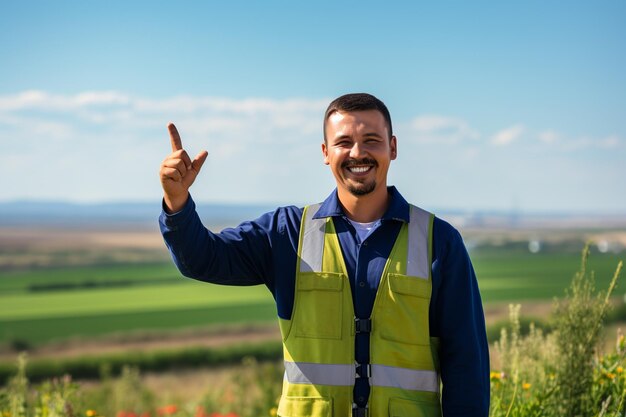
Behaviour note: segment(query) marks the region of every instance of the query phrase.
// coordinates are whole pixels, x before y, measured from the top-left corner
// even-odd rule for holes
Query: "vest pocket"
[[[314,397],[282,397],[277,412],[278,416],[285,417],[309,417],[313,416],[318,417],[332,417],[332,398]]]
[[[342,339],[342,322],[343,284],[345,280],[344,274],[336,273],[322,273],[310,272],[300,274],[298,278],[294,318],[296,337],[335,339]]]
[[[388,340],[417,345],[429,345],[429,308],[431,289],[431,285],[428,279],[414,277],[393,273],[388,274],[389,293],[381,312],[383,317],[381,329],[381,337]]]
[[[389,402],[389,417],[405,417],[409,416],[414,417],[441,417],[441,408],[439,402],[421,401],[416,401],[399,398],[391,398]]]

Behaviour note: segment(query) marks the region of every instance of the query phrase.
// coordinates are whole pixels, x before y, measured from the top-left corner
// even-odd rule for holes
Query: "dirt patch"
[[[163,240],[158,230],[148,231],[121,231],[117,230],[111,231],[80,229],[32,228],[16,228],[6,227],[0,229],[0,248],[13,248],[45,250],[66,249],[84,249],[85,245],[91,245],[96,249],[127,247],[148,249],[163,248]]]
[[[83,266],[101,262],[164,262],[169,259],[169,255],[158,230],[135,230],[131,231],[113,230],[70,229],[66,230],[54,228],[7,228],[0,228],[0,270],[38,268],[58,266]]]

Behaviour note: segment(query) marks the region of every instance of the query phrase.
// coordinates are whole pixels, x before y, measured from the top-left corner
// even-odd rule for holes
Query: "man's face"
[[[381,187],[387,187],[387,174],[391,160],[395,160],[397,153],[396,136],[389,137],[388,127],[382,114],[375,110],[350,112],[334,112],[329,118],[326,124],[326,143],[321,144],[324,157],[324,163],[330,166],[339,188],[346,190],[356,196],[366,195]]]

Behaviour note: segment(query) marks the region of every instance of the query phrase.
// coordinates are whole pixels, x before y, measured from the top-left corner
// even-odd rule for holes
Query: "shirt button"
[[[363,246],[367,246],[368,244],[368,243],[366,240],[364,243],[363,241]]]
[[[359,285],[360,287],[364,287],[365,285],[365,283],[364,282],[360,282]]]
[[[358,399],[359,402],[362,403],[366,400],[365,399],[363,396],[359,396]]]

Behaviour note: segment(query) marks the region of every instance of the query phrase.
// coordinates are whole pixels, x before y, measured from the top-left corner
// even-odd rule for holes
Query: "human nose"
[[[350,150],[350,157],[356,159],[357,159],[364,154],[364,150],[362,145],[357,142],[354,142]]]

